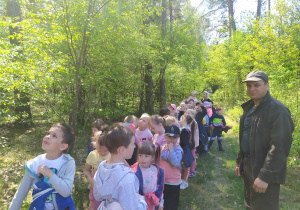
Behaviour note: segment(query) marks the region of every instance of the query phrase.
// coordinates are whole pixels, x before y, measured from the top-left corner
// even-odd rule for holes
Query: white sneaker
[[[187,182],[183,180],[181,184],[180,185],[180,189],[186,189],[188,186],[188,182]]]

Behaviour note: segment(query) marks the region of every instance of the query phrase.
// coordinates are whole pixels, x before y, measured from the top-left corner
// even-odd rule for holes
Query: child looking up
[[[187,118],[191,124],[193,118],[189,115],[184,114],[181,118],[180,122],[181,126],[180,141],[180,145],[183,150],[183,157],[182,157],[185,169],[184,173],[184,177],[182,182],[180,186],[180,189],[184,189],[188,187],[188,180],[190,172],[190,168],[195,159],[193,155],[192,150],[195,149],[195,141],[194,136],[189,129],[187,120]],[[192,130],[194,134],[195,126],[195,122],[192,126]]]
[[[178,208],[180,192],[181,174],[181,168],[180,164],[182,157],[183,152],[180,146],[175,145],[180,136],[180,129],[175,125],[166,126],[165,133],[165,138],[168,143],[163,146],[160,161],[160,166],[165,169],[165,173],[164,196],[164,210],[177,210]]]
[[[91,137],[89,141],[87,150],[87,154],[88,156],[90,152],[94,150],[95,150],[96,141],[94,141],[94,137],[95,133],[99,131],[103,131],[109,127],[104,123],[105,122],[101,119],[97,119],[92,123],[91,128],[92,132]]]
[[[83,172],[90,185],[89,186],[90,191],[89,196],[90,201],[89,208],[91,210],[97,210],[98,206],[100,205],[100,201],[95,200],[93,193],[94,180],[93,179],[98,167],[98,166],[102,161],[110,159],[110,154],[106,147],[104,146],[103,139],[104,134],[100,131],[95,134],[94,138],[96,142],[96,150],[92,151],[87,157],[85,167]]]
[[[153,143],[156,144],[157,144],[161,147],[158,149],[161,149],[163,145],[165,145],[167,142],[165,138],[164,137],[165,131],[164,126],[165,128],[165,122],[164,118],[159,116],[160,115],[153,115],[152,117],[151,115],[150,123],[152,131],[156,134],[153,137]]]
[[[139,126],[137,130],[136,129],[136,134],[140,142],[148,141],[152,141],[152,138],[153,136],[151,132],[148,127],[149,127],[149,123],[150,117],[147,113],[144,113],[140,118],[139,122]]]
[[[177,118],[177,109],[175,104],[168,103],[168,108],[170,111],[170,115],[175,116],[173,117]]]
[[[104,137],[104,144],[111,154],[111,158],[109,160],[101,162],[95,175],[94,180],[94,196],[97,201],[102,201],[99,207],[100,208],[116,209],[133,210],[147,209],[147,205],[143,197],[137,193],[139,189],[139,181],[131,169],[124,164],[125,159],[130,159],[133,153],[135,147],[134,142],[134,132],[130,127],[123,123],[115,123],[109,128]]]
[[[25,165],[25,174],[15,195],[9,208],[12,210],[20,209],[23,201],[26,197],[31,187],[34,189],[32,194],[35,199],[31,204],[30,209],[66,209],[76,209],[73,201],[71,195],[75,173],[75,161],[69,154],[63,154],[63,151],[67,149],[75,140],[75,137],[72,129],[66,124],[57,123],[52,126],[45,137],[43,139],[42,144],[42,148],[46,153],[38,156],[28,161]]]
[[[139,145],[138,150],[138,162],[131,166],[132,169],[138,178],[139,180],[139,194],[144,195],[148,206],[147,210],[153,210],[154,208],[159,206],[159,210],[162,210],[164,202],[163,201],[164,177],[164,170],[157,165],[152,162],[158,163],[160,156],[160,151],[159,147],[155,152],[155,145],[150,142],[144,142]]]

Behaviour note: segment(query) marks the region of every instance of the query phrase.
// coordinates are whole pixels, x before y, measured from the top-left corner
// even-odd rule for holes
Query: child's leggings
[[[186,168],[185,167],[184,176],[183,180],[187,182],[188,182],[189,175],[190,173],[190,169],[192,168]]]
[[[192,151],[192,153],[194,157],[195,160],[194,161],[192,164],[191,171],[194,172],[195,172],[196,162],[196,157],[195,152],[196,148],[195,147]]]
[[[90,191],[89,196],[90,203],[89,204],[89,210],[97,210],[99,206],[101,203],[102,202],[98,201],[94,198],[93,191],[93,186],[89,186]]]

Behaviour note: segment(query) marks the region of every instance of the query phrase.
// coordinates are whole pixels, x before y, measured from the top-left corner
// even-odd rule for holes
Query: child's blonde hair
[[[178,126],[178,121],[175,117],[170,115],[167,115],[164,117],[165,121],[165,127],[170,125],[174,125]]]
[[[164,128],[166,123],[164,118],[158,115],[152,115],[150,119],[150,124],[159,125],[160,122],[163,126]]]
[[[195,147],[195,145],[194,132],[196,128],[196,124],[195,121],[192,116],[188,114],[185,114],[181,117],[185,117],[186,121],[188,125],[191,125],[191,140],[193,148]]]
[[[129,115],[124,118],[124,123],[133,123],[138,121],[138,118],[136,116],[132,115]]]
[[[143,113],[140,118],[148,118],[148,122],[150,119],[150,115],[147,113]]]
[[[105,146],[104,141],[103,143],[103,138],[105,134],[105,131],[99,131],[95,133],[93,140],[91,143],[92,144],[94,148],[96,148],[96,144],[98,144],[100,146]]]
[[[185,113],[191,115],[194,119],[195,114],[196,116],[196,111],[193,109],[188,109],[188,111],[187,109]]]

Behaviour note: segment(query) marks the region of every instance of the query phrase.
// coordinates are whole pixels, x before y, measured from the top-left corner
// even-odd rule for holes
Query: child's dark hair
[[[166,126],[166,122],[164,118],[165,117],[162,117],[158,115],[152,115],[150,119],[150,124],[160,125],[158,124],[161,123],[164,128]]]
[[[135,116],[133,115],[129,115],[124,118],[124,123],[131,123],[139,121],[137,120],[139,119]]]
[[[103,140],[104,142],[104,144],[107,148],[109,152],[114,154],[117,153],[117,149],[121,146],[123,146],[127,148],[131,142],[131,140],[134,136],[135,135],[133,131],[130,127],[123,123],[115,123],[109,127],[107,132],[106,132]]]
[[[137,155],[139,156],[139,154],[143,154],[150,155],[155,157],[155,162],[158,166],[160,162],[160,145],[156,144],[156,145],[151,142],[143,142],[141,143],[140,143],[138,147],[138,151]],[[156,148],[157,145],[157,150]]]
[[[69,146],[73,144],[75,140],[75,137],[73,129],[68,125],[64,123],[55,123],[57,124],[53,124],[52,127],[55,127],[60,128],[63,134],[62,136],[63,138],[62,143],[68,144]]]
[[[195,146],[195,141],[194,137],[195,125],[196,127],[195,121],[192,117],[192,116],[188,114],[184,114],[184,116],[186,119],[186,121],[188,125],[191,124],[191,141],[194,149]]]
[[[166,108],[161,108],[159,112],[159,116],[164,117],[166,115],[170,115],[170,111],[168,107],[164,107]]]
[[[103,125],[105,127],[108,127],[104,122],[102,119],[96,119],[91,125],[91,127],[95,127],[96,128],[100,131],[104,130],[103,129]]]

